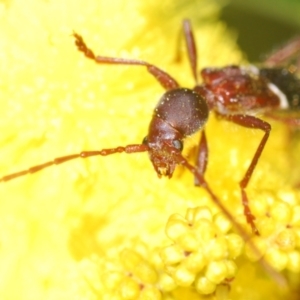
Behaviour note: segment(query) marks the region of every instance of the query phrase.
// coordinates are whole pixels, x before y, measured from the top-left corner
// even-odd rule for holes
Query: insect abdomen
[[[261,68],[260,71],[260,75],[268,80],[276,86],[286,97],[288,104],[289,108],[295,110],[300,109],[300,81],[295,74],[290,72],[288,69],[282,68]]]

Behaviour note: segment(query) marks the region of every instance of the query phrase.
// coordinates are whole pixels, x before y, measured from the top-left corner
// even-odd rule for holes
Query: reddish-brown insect
[[[177,164],[185,166],[195,176],[195,184],[204,188],[227,217],[234,223],[233,218],[210,188],[204,177],[208,159],[208,146],[204,126],[207,122],[209,111],[213,111],[222,118],[245,127],[262,130],[264,135],[258,146],[250,165],[240,183],[242,204],[247,221],[255,234],[259,234],[255,224],[255,218],[251,212],[246,191],[247,186],[268,139],[271,128],[270,124],[253,115],[258,112],[271,112],[276,109],[299,108],[300,82],[292,71],[287,69],[270,67],[266,68],[228,66],[221,68],[205,68],[200,72],[204,83],[198,84],[196,47],[190,21],[183,20],[183,29],[192,71],[196,84],[193,89],[180,87],[173,77],[152,64],[139,60],[96,56],[92,50],[87,46],[79,34],[74,33],[76,46],[86,57],[100,64],[140,65],[145,67],[167,91],[163,95],[154,110],[154,114],[150,123],[148,134],[141,144],[135,144],[108,149],[93,151],[84,151],[80,153],[56,158],[53,160],[40,165],[34,166],[26,170],[4,176],[0,181],[7,181],[30,173],[34,173],[55,164],[59,164],[79,157],[84,158],[98,155],[103,156],[114,154],[118,152],[134,153],[139,152],[148,152],[151,161],[159,177],[163,175],[171,178]],[[202,129],[195,166],[191,165],[181,153],[183,146],[183,139]],[[275,55],[270,57],[268,63],[278,65],[288,57]],[[300,49],[294,46],[293,53]],[[235,224],[241,233],[244,231]],[[283,53],[289,52],[282,49]]]

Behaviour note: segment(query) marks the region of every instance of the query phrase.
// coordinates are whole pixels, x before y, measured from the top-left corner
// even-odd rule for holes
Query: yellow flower
[[[164,262],[166,271],[173,277],[178,286],[190,286],[193,282],[200,294],[210,294],[214,292],[217,285],[231,280],[235,277],[237,268],[234,261],[241,253],[243,248],[243,241],[241,237],[235,234],[228,233],[231,227],[229,221],[219,214],[213,215],[208,207],[198,207],[193,209],[188,209],[186,217],[175,214],[170,217],[166,227],[166,233],[171,240],[173,240],[174,244],[162,249],[162,258]],[[179,226],[184,228],[179,230]]]
[[[291,299],[299,279],[299,222],[300,218],[299,195],[287,178],[291,171],[285,141],[287,134],[283,125],[274,123],[270,139],[247,189],[251,206],[262,234],[243,248],[244,242],[203,188],[194,187],[192,175],[188,171],[178,167],[172,179],[158,178],[145,152],[133,155],[123,154],[75,160],[0,184],[0,299],[208,299],[205,294],[221,299]],[[82,35],[89,46],[99,55],[140,59],[153,63],[170,73],[182,86],[193,87],[194,82],[180,37],[182,19],[191,18],[198,47],[199,68],[242,62],[242,56],[236,47],[234,37],[217,18],[219,7],[211,0],[164,0],[151,2],[114,0],[110,1],[43,1],[0,1],[0,173],[4,176],[69,154],[140,143],[146,135],[153,109],[164,90],[144,67],[95,64],[76,49],[72,32]],[[243,214],[238,183],[245,171],[261,138],[261,132],[242,128],[217,119],[211,114],[206,128],[209,146],[209,162],[205,178],[236,221],[251,235]],[[192,161],[199,134],[186,141],[185,155]],[[279,288],[275,277],[282,271],[288,272],[289,287],[286,291]],[[266,266],[272,266],[276,271],[269,272],[257,260],[262,257]],[[253,250],[253,245],[257,246],[258,252]]]

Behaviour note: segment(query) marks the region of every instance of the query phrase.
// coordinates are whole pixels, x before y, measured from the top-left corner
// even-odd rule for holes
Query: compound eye
[[[147,145],[148,143],[148,137],[147,136],[145,137],[144,138],[142,142],[142,144]]]
[[[183,149],[183,142],[179,140],[173,140],[172,143],[175,148],[180,151],[184,150]]]

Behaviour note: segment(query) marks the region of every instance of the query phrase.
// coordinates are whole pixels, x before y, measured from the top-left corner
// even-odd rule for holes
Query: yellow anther
[[[169,275],[164,273],[160,275],[159,281],[159,285],[161,290],[167,292],[169,292],[173,290],[177,287],[178,287],[172,276]]]
[[[180,215],[178,214],[173,214],[169,219],[167,223],[165,231],[167,236],[172,240],[174,241],[178,238],[186,233],[190,228],[188,225],[187,221]]]
[[[273,201],[273,196],[268,194],[269,193],[261,193],[256,199],[252,199],[251,202],[251,209],[252,213],[256,216],[260,216],[265,215],[265,214],[269,209],[270,201],[274,202]]]
[[[173,276],[174,276],[174,279],[179,286],[183,286],[185,287],[189,286],[194,282],[195,278],[195,274],[189,271],[185,268],[183,267],[179,267],[175,272]]]
[[[244,241],[241,236],[233,233],[231,234],[226,235],[227,247],[228,247],[229,257],[234,259],[240,255],[241,255],[242,251],[244,247]]]
[[[267,262],[274,268],[279,271],[283,270],[286,266],[288,262],[288,258],[287,254],[282,251],[278,249],[270,248],[266,253],[264,257]]]
[[[208,262],[208,261],[200,251],[199,252],[195,252],[190,254],[183,262],[184,265],[187,270],[191,272],[196,274],[196,273],[200,272],[203,268]]]
[[[143,289],[142,290],[139,296],[138,300],[158,300],[162,299],[162,297],[161,292],[157,289],[153,287],[147,287]]]
[[[272,206],[270,210],[271,217],[278,222],[287,223],[288,223],[291,221],[292,215],[292,210],[289,204],[286,203],[282,201],[276,201]]]
[[[204,251],[205,251],[205,255],[212,261],[213,260],[217,260],[222,259],[228,257],[228,252],[226,239],[224,237],[220,238],[216,238],[209,241],[205,246]]]
[[[273,218],[269,217],[262,217],[258,219],[256,223],[257,225],[257,227],[261,236],[268,236],[272,234],[273,234],[276,229],[277,225],[277,223]]]
[[[278,246],[280,250],[287,251],[294,249],[296,245],[296,237],[293,229],[286,229],[284,230],[283,230],[277,235],[276,239],[276,243]]]
[[[234,261],[230,260],[225,260],[224,262],[226,266],[227,270],[226,278],[230,279],[236,276],[237,270],[237,266]]]
[[[195,286],[197,291],[201,294],[206,294],[204,295],[210,294],[214,292],[216,288],[216,284],[207,279],[205,276],[202,276],[198,278],[197,279],[195,282]]]
[[[184,254],[182,250],[179,246],[175,245],[172,245],[168,247],[162,249],[160,253],[162,259],[165,264],[169,265],[173,265],[178,263],[184,258]]]
[[[221,232],[225,234],[226,233],[232,228],[232,223],[221,213],[219,213],[214,216],[213,221],[215,225],[218,229]]]
[[[202,242],[205,243],[209,241],[217,235],[217,233],[215,227],[213,223],[205,219],[197,221],[194,225],[193,228],[197,234],[197,235]]]
[[[152,263],[152,264],[155,268],[156,269],[163,269],[164,264],[162,259],[160,251],[161,251],[160,249],[156,249],[150,253],[150,260]]]
[[[190,252],[193,251],[198,251],[196,250],[200,248],[200,242],[195,233],[191,231],[188,232],[180,237],[176,242],[186,251]]]
[[[205,219],[209,221],[212,221],[213,217],[211,211],[208,207],[204,206],[203,207],[191,208],[187,209],[186,215],[186,219],[189,223],[193,224],[197,222],[199,220]]]
[[[212,283],[218,284],[222,282],[227,276],[227,267],[225,262],[223,261],[214,261],[210,263],[209,263],[206,270],[205,275],[209,281],[214,282]]]

